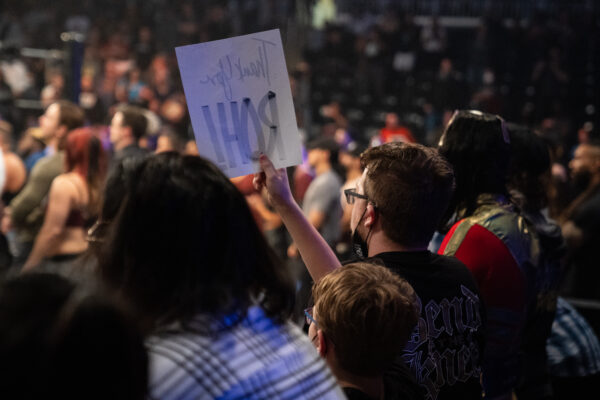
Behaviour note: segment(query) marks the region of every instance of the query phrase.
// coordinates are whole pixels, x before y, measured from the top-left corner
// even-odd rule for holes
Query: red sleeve
[[[484,386],[489,393],[503,393],[510,390],[514,379],[517,355],[522,325],[525,317],[526,305],[526,278],[507,246],[496,236],[485,228],[479,225],[473,225],[468,231],[456,251],[454,255],[468,267],[474,276],[485,304],[487,317],[486,342],[483,365],[484,369]],[[439,252],[443,253],[458,224],[445,237]]]

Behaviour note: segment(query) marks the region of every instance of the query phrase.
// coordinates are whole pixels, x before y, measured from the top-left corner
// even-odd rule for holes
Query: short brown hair
[[[341,267],[324,277],[314,285],[312,291],[317,311],[317,325],[334,344],[337,361],[344,370],[360,376],[375,376],[381,374],[403,350],[418,321],[419,314],[414,290],[409,283],[382,266],[363,262],[357,262]]]
[[[118,108],[116,112],[121,112],[123,116],[122,125],[124,127],[129,127],[132,129],[132,133],[135,139],[138,140],[145,135],[147,128],[148,124],[148,120],[144,113],[143,109],[139,107],[131,105],[123,105]]]
[[[68,132],[79,127],[82,127],[84,123],[84,114],[83,109],[74,103],[70,101],[66,100],[60,100],[55,103],[59,106],[59,126],[62,125],[66,126]]]
[[[394,242],[407,246],[416,246],[427,245],[447,208],[454,189],[454,175],[451,165],[434,149],[418,144],[394,142],[368,149],[361,156],[361,167],[368,169],[364,185],[364,193],[375,205],[382,217],[381,222],[384,233]]]

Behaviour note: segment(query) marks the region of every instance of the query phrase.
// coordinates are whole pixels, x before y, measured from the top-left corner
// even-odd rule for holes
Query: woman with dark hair
[[[343,398],[334,379],[303,333],[288,320],[293,306],[293,286],[286,270],[279,264],[256,225],[243,196],[220,170],[203,158],[164,153],[145,159],[134,173],[117,217],[110,225],[99,262],[99,274],[118,294],[134,306],[151,337],[148,342],[151,366],[150,397],[158,399],[189,398]]]
[[[486,308],[487,318],[486,341],[483,357],[483,382],[486,398],[495,399],[510,399],[514,390],[518,387],[522,376],[522,368],[528,368],[521,354],[525,327],[531,315],[527,313],[529,303],[536,298],[538,288],[534,269],[538,264],[539,242],[532,228],[510,201],[506,185],[511,151],[509,133],[503,120],[497,116],[476,111],[457,111],[450,121],[440,141],[439,151],[453,165],[456,182],[456,190],[446,217],[446,225],[451,227],[440,247],[440,253],[456,257],[470,269],[477,282]],[[536,395],[529,397],[524,394],[523,398],[541,398]]]
[[[64,268],[80,255],[87,249],[86,232],[98,216],[101,200],[101,192],[104,181],[107,165],[107,158],[100,141],[93,133],[90,128],[78,128],[69,133],[66,139],[65,152],[65,168],[66,172],[56,177],[52,183],[49,193],[44,222],[40,231],[35,241],[33,249],[23,268],[25,270],[36,267],[44,261],[49,268]]]

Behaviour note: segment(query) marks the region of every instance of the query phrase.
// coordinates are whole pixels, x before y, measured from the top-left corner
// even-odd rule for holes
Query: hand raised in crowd
[[[294,201],[289,184],[286,168],[276,169],[269,158],[264,154],[259,157],[259,162],[262,172],[255,174],[253,182],[255,189],[259,191],[266,187],[268,201],[277,211],[283,207],[287,207],[294,203]]]

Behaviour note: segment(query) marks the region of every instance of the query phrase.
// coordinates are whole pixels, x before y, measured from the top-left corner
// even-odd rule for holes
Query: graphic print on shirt
[[[431,300],[423,307],[419,297],[420,318],[402,356],[403,361],[408,365],[415,374],[417,381],[425,390],[425,399],[430,400],[436,400],[442,386],[451,386],[458,382],[465,382],[474,377],[478,379],[481,373],[480,362],[480,349],[476,336],[482,324],[482,317],[480,313],[480,301],[479,296],[461,284],[461,291],[463,295],[451,298],[445,298],[438,302]]]

